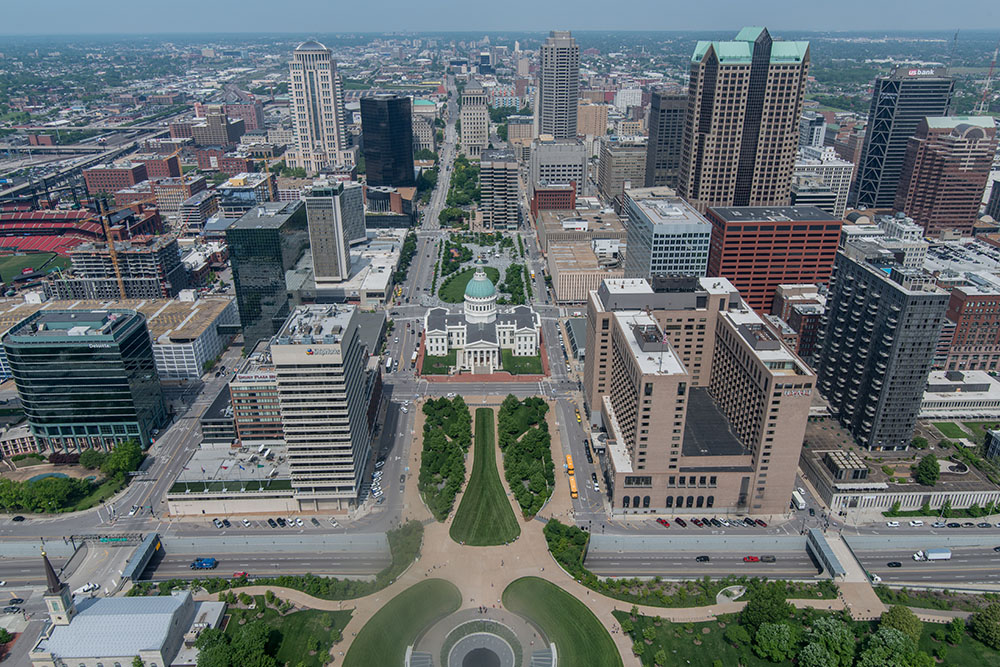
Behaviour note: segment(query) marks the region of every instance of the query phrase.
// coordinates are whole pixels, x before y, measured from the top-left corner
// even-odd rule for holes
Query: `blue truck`
[[[190,569],[215,569],[218,563],[215,558],[198,558],[189,565]]]

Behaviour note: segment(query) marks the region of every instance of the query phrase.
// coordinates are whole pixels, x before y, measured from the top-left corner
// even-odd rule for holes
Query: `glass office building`
[[[244,349],[249,352],[261,340],[269,340],[279,329],[289,314],[289,300],[285,277],[286,272],[293,269],[309,246],[309,237],[305,205],[301,200],[292,202],[267,202],[258,204],[226,230],[226,237],[229,250],[239,313],[244,335]]]
[[[383,94],[361,98],[360,105],[362,128],[363,151],[367,184],[373,186],[391,186],[398,187],[413,186],[415,182],[414,170],[411,104],[410,97]]]
[[[119,441],[138,440],[146,448],[151,442],[154,430],[166,425],[167,413],[154,360],[150,336],[144,316],[136,311],[111,309],[90,311],[72,310],[39,311],[13,327],[3,339],[3,345],[30,428],[40,446],[55,451],[80,451],[87,448],[110,449]]]

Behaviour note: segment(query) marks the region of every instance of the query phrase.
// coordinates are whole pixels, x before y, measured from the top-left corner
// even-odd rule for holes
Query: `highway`
[[[218,568],[211,570],[190,570],[190,563],[201,554],[168,554],[158,562],[146,568],[140,579],[157,581],[169,579],[212,576],[219,577],[229,577],[235,572],[245,571],[252,576],[275,576],[283,574],[302,574],[309,573],[345,577],[356,577],[373,575],[389,564],[389,558],[381,554],[330,555],[326,554],[279,554],[258,552],[220,555]]]
[[[817,577],[821,571],[806,552],[771,552],[776,558],[776,563],[743,563],[743,554],[718,554],[707,552],[711,560],[707,563],[696,562],[696,557],[703,553],[683,552],[678,551],[667,553],[652,553],[626,552],[618,554],[588,555],[585,562],[587,568],[598,575],[623,577],[640,576],[660,576],[666,578],[692,579],[707,576],[719,578],[731,575],[761,576],[771,578],[785,578],[800,579]]]
[[[914,561],[912,557],[914,550],[855,551],[859,561],[869,572],[879,575],[886,583],[966,583],[1000,583],[1000,554],[989,547],[952,548],[952,559],[945,561]],[[898,562],[901,566],[897,568],[889,568],[887,562]]]

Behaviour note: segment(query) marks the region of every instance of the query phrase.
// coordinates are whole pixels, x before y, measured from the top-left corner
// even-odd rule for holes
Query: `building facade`
[[[529,170],[529,182],[532,189],[542,183],[553,184],[562,184],[575,183],[576,196],[585,196],[589,193],[588,174],[589,165],[587,151],[585,145],[577,139],[557,140],[548,135],[534,140],[531,146]]]
[[[950,338],[943,367],[948,370],[982,370],[993,371],[1000,370],[1000,277],[984,272],[966,273],[962,284],[951,289],[946,315],[946,324],[953,323],[954,328]]]
[[[828,188],[833,197],[832,208],[819,207],[836,217],[842,218],[845,212],[854,171],[854,165],[850,162],[840,159],[832,147],[819,147],[807,146],[800,149],[793,171],[793,178],[815,180]],[[799,204],[798,200],[792,204]]]
[[[47,285],[50,296],[60,299],[83,299],[94,300],[167,298],[175,296],[189,285],[188,272],[182,262],[176,235],[151,236],[139,235],[128,240],[115,242],[117,266],[106,243],[95,242],[81,245],[71,251],[72,277],[53,279]],[[117,280],[120,273],[121,283]]]
[[[577,136],[577,117],[579,90],[579,68],[580,56],[579,47],[569,31],[551,31],[548,37],[539,49],[538,72],[538,83],[536,94],[535,114],[537,118],[537,135],[550,135],[556,139],[571,139]]]
[[[360,103],[366,183],[376,186],[387,186],[404,187],[414,185],[413,149],[414,145],[411,99],[405,96],[387,94],[361,98]]]
[[[650,197],[634,198],[626,192],[623,208],[623,216],[627,218],[627,245],[624,274],[626,278],[646,278],[663,275],[679,275],[702,276],[707,273],[712,226],[706,219],[685,201],[678,197]]]
[[[915,134],[909,138],[895,200],[894,208],[905,213],[924,229],[927,236],[938,236],[945,232],[956,232],[965,236],[972,236],[997,146],[996,129],[992,117],[951,116],[923,118],[918,124]]]
[[[49,310],[35,312],[4,335],[3,346],[31,430],[40,448],[68,452],[91,448],[111,450],[118,441],[136,440],[145,448],[150,444],[154,432],[166,423],[167,415],[145,318],[135,310],[110,310],[97,311]]]
[[[295,126],[296,146],[289,154],[289,166],[305,168],[307,173],[314,174],[324,167],[340,164],[354,164],[355,151],[348,147],[344,125],[342,84],[330,50],[322,44],[313,39],[297,45],[290,66],[290,83],[289,92],[292,114]]]
[[[602,196],[607,200],[618,202],[618,209],[626,188],[639,187],[646,182],[646,163],[647,143],[645,138],[603,137],[600,142],[601,147],[598,168],[598,186]]]
[[[460,113],[460,140],[462,152],[470,158],[478,158],[487,147],[489,143],[489,131],[490,119],[485,90],[478,81],[471,80],[462,92],[462,101]]]
[[[831,274],[840,238],[841,220],[813,206],[789,206],[785,207],[713,207],[706,210],[706,217],[712,225],[712,237],[708,265],[708,275],[725,277],[733,283],[749,306],[762,314],[770,311],[776,288],[783,283],[826,283]]]
[[[651,95],[649,118],[649,135],[646,162],[645,187],[656,187],[663,186],[677,188],[681,161],[684,130],[688,105],[688,95],[681,93],[670,93],[663,90],[654,90]]]
[[[82,170],[88,194],[93,195],[101,193],[113,193],[122,189],[128,188],[147,180],[148,174],[146,165],[142,162],[124,162],[112,165],[101,165]]]
[[[303,194],[307,218],[315,282],[338,282],[348,279],[351,270],[349,245],[366,239],[364,203],[364,189],[357,183],[318,181]]]
[[[787,509],[816,376],[776,339],[724,278],[671,277],[667,278],[606,280],[588,301],[585,382],[588,410],[598,414],[606,436],[608,486],[614,513],[734,511],[752,513],[779,513]]]
[[[907,269],[896,263],[891,253],[874,243],[850,243],[837,254],[823,326],[824,336],[816,355],[819,389],[828,402],[832,412],[860,445],[873,450],[903,450],[909,446],[948,302],[948,295],[934,285],[931,276],[918,269]]]
[[[799,125],[810,61],[809,43],[802,41],[774,41],[764,27],[742,29],[734,41],[722,42],[699,41],[691,60],[688,111],[684,133],[678,193],[702,211],[711,206],[781,206],[789,203],[791,178],[799,141]]]
[[[596,104],[586,101],[580,100],[578,104],[577,117],[577,130],[576,135],[584,137],[602,137],[606,135],[608,123],[608,106],[604,104]]]
[[[823,148],[825,144],[826,124],[825,118],[820,114],[811,111],[807,111],[802,114],[799,125],[799,148]]]
[[[893,206],[903,169],[903,165],[909,139],[914,135],[921,120],[926,117],[946,116],[951,106],[955,80],[948,76],[946,70],[899,66],[889,76],[876,78],[861,155],[851,198],[852,205],[861,208],[889,208]]]
[[[253,350],[259,341],[271,339],[289,314],[289,299],[285,279],[285,272],[293,269],[309,246],[309,236],[305,204],[300,201],[290,202],[267,203],[252,209],[226,230],[226,240],[230,253],[233,279],[246,351]]]
[[[488,149],[482,152],[480,163],[480,207],[483,217],[483,226],[485,230],[515,230],[520,224],[520,196],[518,162],[513,151],[502,149]]]

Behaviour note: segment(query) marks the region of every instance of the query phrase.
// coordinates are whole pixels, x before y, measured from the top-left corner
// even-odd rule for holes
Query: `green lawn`
[[[496,466],[495,453],[494,417],[493,410],[488,408],[478,408],[475,415],[474,463],[470,479],[449,531],[452,540],[472,546],[490,546],[502,544],[516,539],[520,533],[519,525],[508,500]]]
[[[540,356],[530,356],[526,357],[520,356],[515,357],[512,350],[505,349],[501,351],[502,355],[502,364],[503,370],[515,375],[520,374],[534,374],[538,375],[542,374],[542,365]]]
[[[996,421],[989,421],[985,422],[963,422],[964,426],[973,432],[976,442],[982,442],[985,435],[985,430],[990,429],[994,430],[1000,427],[1000,422]]]
[[[456,363],[456,350],[452,349],[444,356],[439,356],[425,355],[423,359],[421,370],[421,374],[428,375],[447,375],[450,368],[454,367]]]
[[[225,633],[232,636],[239,627],[239,619],[246,618],[248,622],[256,620],[256,615],[263,609],[264,616],[261,620],[279,635],[275,654],[278,664],[302,665],[306,667],[321,667],[327,663],[335,634],[339,636],[352,615],[352,611],[335,611],[305,610],[295,612],[282,616],[274,609],[264,604],[264,596],[255,596],[256,606],[253,610],[230,607],[231,618]],[[309,644],[315,645],[315,641],[319,641],[319,650],[310,656]],[[275,641],[273,632],[271,642]]]
[[[947,438],[954,439],[968,438],[970,436],[963,429],[953,422],[934,422],[931,424]]]
[[[473,267],[455,273],[449,276],[442,284],[439,290],[439,298],[448,303],[460,303],[464,302],[464,295],[466,286],[473,276],[476,269]],[[495,287],[499,282],[501,276],[498,269],[491,267],[485,267],[485,272]]]
[[[952,645],[934,640],[931,635],[936,630],[946,628],[946,626],[933,623],[924,623],[924,630],[918,645],[920,649],[932,656],[935,649],[946,645],[947,655],[942,664],[947,665],[963,666],[972,665],[995,665],[1000,664],[1000,652],[992,649],[967,634],[958,645]]]
[[[580,601],[554,584],[536,577],[525,577],[512,582],[504,591],[502,597],[504,607],[528,619],[537,625],[550,641],[556,645],[560,664],[571,665],[599,665],[603,667],[623,666],[622,660],[617,648],[608,632],[594,614]]]
[[[377,665],[402,665],[407,647],[415,642],[424,631],[437,621],[460,608],[462,601],[460,590],[451,583],[440,579],[428,579],[417,584],[404,591],[385,604],[365,625],[354,639],[343,663],[345,667],[369,667]]]
[[[57,254],[54,253],[32,253],[24,255],[9,255],[0,257],[0,278],[4,282],[8,282],[20,275],[23,269],[28,268],[39,270]]]

